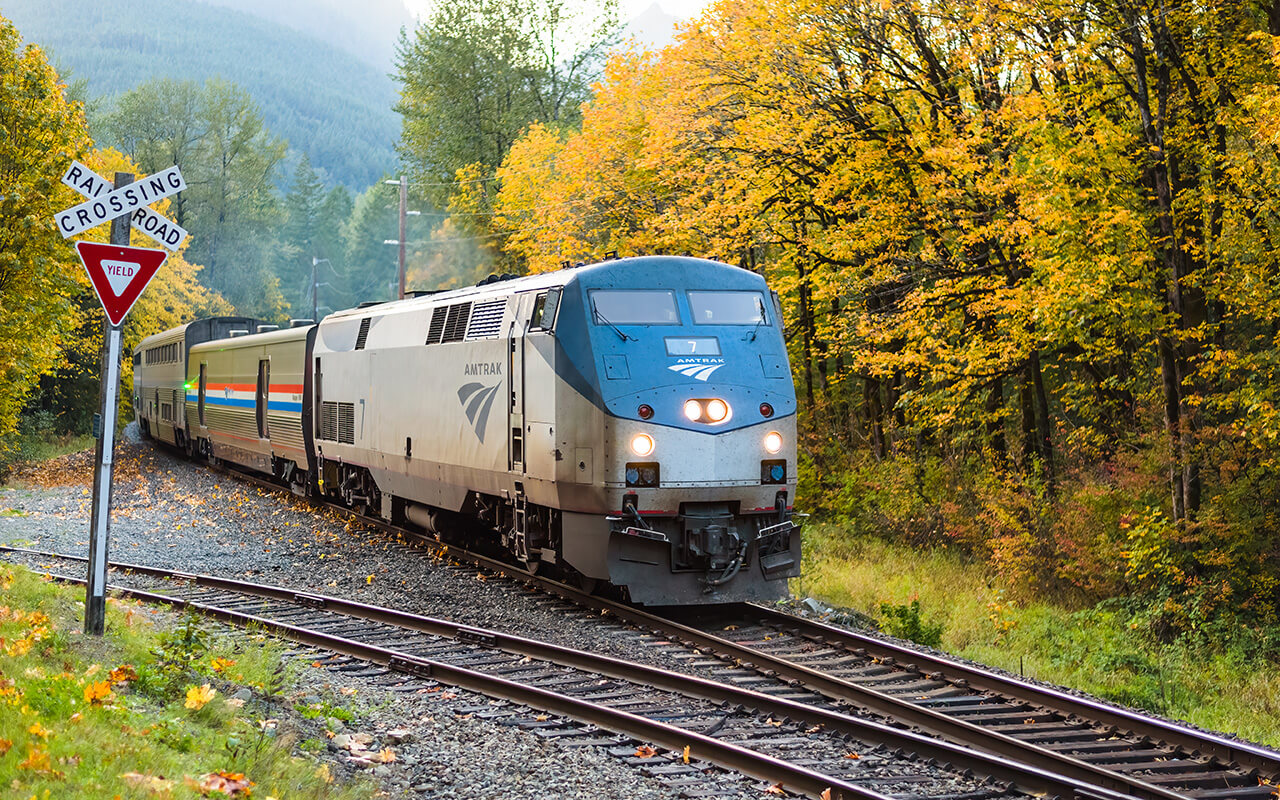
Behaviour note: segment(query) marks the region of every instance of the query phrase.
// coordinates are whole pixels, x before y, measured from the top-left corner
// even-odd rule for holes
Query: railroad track
[[[762,678],[783,680],[833,702],[875,713],[891,723],[1062,776],[1075,787],[1094,786],[1134,798],[1239,798],[1249,800],[1280,797],[1280,753],[1021,681],[942,657],[760,606],[745,604],[717,608],[712,612],[678,612],[666,617],[586,593],[544,576],[530,574],[505,562],[447,545],[330,503],[320,503],[354,516],[367,525],[415,539],[461,563],[455,568],[504,575],[506,579],[560,597],[578,609],[609,613],[647,635],[688,648],[686,658],[721,659],[724,679],[750,685]],[[287,490],[252,475],[221,470],[279,493]],[[422,549],[404,548],[406,555],[427,555]]]
[[[1041,751],[1052,751],[1102,769],[1142,776],[1145,782],[1174,789],[1197,798],[1274,798],[1280,795],[1275,782],[1280,776],[1280,753],[1057,690],[856,632],[760,606],[742,604],[711,615],[691,614],[686,620],[695,628],[806,669],[822,672],[860,688],[846,696],[865,697],[864,691],[922,708],[939,712],[952,719],[1009,737]]]
[[[482,715],[519,718],[516,723],[559,738],[610,747],[616,755],[636,757],[633,742],[623,746],[600,731],[615,732],[668,751],[659,769],[646,765],[686,795],[697,796],[704,762],[731,769],[811,797],[883,799],[937,797],[977,800],[1031,796],[1112,800],[1126,795],[849,713],[846,708],[788,680],[748,675],[749,686],[711,680],[505,634],[332,597],[220,578],[115,562],[111,589],[142,600],[190,609],[232,624],[256,628],[335,654],[324,660],[341,667],[343,659],[356,659],[403,677],[394,688],[411,692],[440,682],[507,701],[508,705],[483,708]],[[54,558],[82,564],[82,558],[6,547],[0,551],[40,561],[45,569]],[[686,649],[676,642],[657,642],[657,646]],[[534,710],[562,716],[555,720]]]

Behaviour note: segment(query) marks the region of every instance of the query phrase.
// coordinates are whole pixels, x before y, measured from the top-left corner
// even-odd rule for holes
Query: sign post
[[[121,326],[108,320],[104,323],[103,366],[100,393],[101,435],[96,444],[89,554],[89,565],[86,589],[84,633],[102,636],[105,629],[105,604],[106,572],[114,454],[115,430],[122,333]],[[117,245],[129,245],[130,213],[125,213],[112,220],[111,243]],[[115,187],[120,188],[133,182],[133,174],[115,173]]]
[[[119,212],[111,221],[111,245],[80,241],[75,246],[105,310],[100,396],[101,435],[96,444],[89,547],[89,564],[86,589],[84,632],[101,637],[105,629],[106,585],[115,437],[121,362],[122,327],[125,316],[166,258],[165,251],[129,247],[131,220],[149,219],[148,214],[136,214],[143,208],[126,202],[111,210]],[[133,185],[133,174],[115,173],[115,191],[106,197],[124,197]],[[163,174],[174,173],[178,184],[182,179],[175,168]]]

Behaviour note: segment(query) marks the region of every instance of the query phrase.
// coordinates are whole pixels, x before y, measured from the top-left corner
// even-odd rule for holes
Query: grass
[[[1144,709],[1273,746],[1280,746],[1280,675],[1270,663],[1251,657],[1229,643],[1213,653],[1178,643],[1162,645],[1139,635],[1137,619],[1116,602],[1079,610],[1044,598],[1014,602],[983,565],[947,549],[921,549],[853,536],[835,524],[813,523],[806,526],[805,575],[792,583],[793,592],[875,617],[891,633],[941,630],[941,648],[956,655]],[[916,620],[910,611],[918,601]]]
[[[211,792],[215,796],[338,800],[370,796],[369,786],[338,786],[325,765],[293,754],[294,743],[275,720],[265,719],[249,705],[228,698],[241,686],[254,687],[257,695],[278,693],[286,677],[279,647],[262,635],[215,635],[194,617],[168,627],[156,624],[153,612],[135,603],[109,599],[106,637],[82,636],[82,589],[51,584],[23,568],[0,564],[0,783],[9,798],[199,798]]]

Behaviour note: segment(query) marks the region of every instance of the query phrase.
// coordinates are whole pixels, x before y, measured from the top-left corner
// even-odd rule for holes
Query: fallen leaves
[[[187,786],[205,796],[215,793],[223,794],[229,797],[249,797],[251,787],[255,785],[252,781],[248,780],[243,773],[235,773],[224,771],[205,773],[197,779],[187,778],[184,782]]]
[[[786,793],[781,783],[778,783],[770,786],[764,789],[764,793],[772,795],[783,795]]]
[[[843,757],[846,759],[856,760],[861,758],[860,754],[856,752],[851,753],[847,754]]]
[[[52,772],[51,762],[48,752],[33,746],[28,748],[28,757],[17,765],[17,769],[35,772],[47,773]]]
[[[233,659],[218,657],[214,657],[210,663],[211,668],[217,673],[221,673],[225,671],[227,667],[234,665],[237,662]]]
[[[123,664],[111,670],[108,675],[108,680],[113,684],[125,683],[137,680],[138,676],[134,667],[130,664]]]
[[[35,721],[28,729],[28,733],[29,733],[42,739],[47,739],[51,731],[43,726],[39,721]]]
[[[634,756],[640,758],[645,759],[653,757],[657,754],[657,750],[651,746],[647,745],[641,745],[637,747]]]
[[[112,697],[111,681],[105,680],[104,681],[92,682],[85,687],[83,693],[84,700],[91,705],[102,705],[104,702]]]
[[[6,755],[8,751],[12,748],[13,742],[7,739],[0,738],[0,757]]]
[[[199,687],[193,686],[188,687],[186,694],[186,699],[184,706],[189,709],[198,710],[202,708],[210,702],[217,693],[209,684],[205,684]]]
[[[690,755],[691,747],[687,744],[683,749],[682,758],[682,762],[686,765],[690,763]]]

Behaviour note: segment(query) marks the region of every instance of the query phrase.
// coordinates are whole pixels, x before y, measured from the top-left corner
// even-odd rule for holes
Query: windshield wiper
[[[743,339],[743,341],[755,341],[756,339],[759,328],[766,322],[762,312],[757,322],[753,328]]]
[[[598,320],[609,326],[624,342],[628,340],[637,341],[639,340],[630,336],[624,332],[617,326],[602,315],[593,302],[593,312]]]

